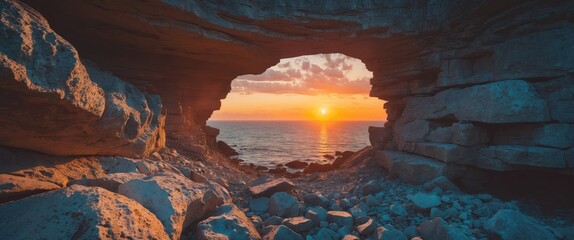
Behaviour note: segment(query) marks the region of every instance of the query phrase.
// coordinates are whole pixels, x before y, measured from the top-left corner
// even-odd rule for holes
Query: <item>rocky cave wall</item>
[[[574,168],[574,30],[573,23],[574,1],[498,1],[490,0],[468,1],[323,1],[146,1],[26,1],[25,2],[46,18],[47,22],[37,16],[35,21],[45,28],[49,24],[61,37],[58,41],[74,53],[73,64],[84,80],[88,78],[80,59],[98,66],[87,70],[94,83],[102,75],[94,72],[108,72],[105,78],[121,79],[139,88],[125,87],[129,94],[140,91],[161,96],[168,142],[200,152],[217,134],[217,130],[206,127],[205,122],[230,90],[230,82],[238,75],[262,72],[281,58],[310,54],[337,52],[361,59],[374,74],[370,95],[388,101],[385,106],[389,118],[385,128],[370,128],[371,140],[384,164],[415,160],[458,174],[468,166],[501,171],[534,168],[569,174]],[[98,84],[85,83],[82,91],[94,93],[94,99],[78,100],[66,96],[54,99],[45,96],[49,91],[2,89],[3,105],[2,129],[2,144],[65,155],[78,152],[58,152],[12,139],[6,136],[63,136],[52,139],[55,143],[68,140],[82,146],[92,144],[46,131],[35,120],[42,117],[69,127],[70,135],[84,134],[82,139],[100,139],[101,146],[124,146],[109,139],[130,143],[135,142],[120,134],[133,115],[124,114],[120,124],[111,131],[116,137],[91,137],[96,131],[79,131],[99,120],[108,108],[72,104],[82,110],[76,112],[56,101],[62,101],[107,105],[110,100]],[[4,56],[2,78],[11,59],[38,73],[49,70],[26,64],[30,57],[22,59],[10,55],[10,49],[1,49]],[[32,111],[39,104],[62,107],[69,115]],[[108,154],[127,155],[124,147],[122,152],[84,152],[80,154]],[[64,81],[75,76],[67,73],[64,77],[50,77],[48,81]],[[138,117],[138,135],[149,127]],[[20,118],[17,129],[8,123],[14,115]],[[5,30],[4,39],[13,39],[14,33]],[[3,0],[3,10],[15,3]],[[58,57],[57,51],[46,57],[52,61]],[[44,42],[44,38],[31,40],[35,43]],[[19,27],[3,20],[3,25]],[[25,108],[13,105],[23,101]],[[23,113],[36,112],[38,117]],[[82,122],[78,128],[70,124]],[[53,64],[59,71],[62,64]],[[148,112],[137,108],[133,112]],[[153,116],[163,116],[156,110]],[[154,133],[156,139],[164,134]],[[18,36],[29,33],[21,30]],[[161,130],[160,121],[155,121]]]

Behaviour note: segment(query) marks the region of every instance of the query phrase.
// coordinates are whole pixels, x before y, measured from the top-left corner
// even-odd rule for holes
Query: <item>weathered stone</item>
[[[282,225],[278,225],[280,226],[274,226],[263,238],[263,240],[303,240],[303,237],[299,234],[287,227]]]
[[[0,235],[7,239],[34,239],[42,236],[57,239],[97,239],[104,238],[119,239],[123,238],[144,239],[169,239],[163,228],[162,223],[148,210],[133,200],[101,188],[95,188],[76,185],[64,189],[43,193],[20,200],[7,203],[0,205],[0,216],[9,216],[9,218],[0,218]]]
[[[216,146],[217,144],[217,149],[224,154],[228,156],[232,156],[239,155],[239,154],[236,150],[231,147],[226,143],[222,141],[217,141]]]
[[[138,173],[130,172],[132,173],[116,173],[108,174],[100,178],[90,179],[81,179],[70,181],[68,185],[74,185],[76,184],[85,186],[96,187],[101,187],[113,192],[118,192],[118,187],[122,184],[131,180],[136,179],[144,178],[145,175]]]
[[[420,211],[427,211],[434,207],[438,207],[441,203],[441,199],[437,195],[431,194],[422,193],[418,193],[411,196],[411,200],[416,209]]]
[[[157,147],[164,147],[165,139],[163,132],[164,117],[161,112],[162,106],[158,96],[151,96],[143,93],[133,86],[108,73],[103,72],[96,68],[82,64],[74,47],[51,30],[45,19],[30,8],[14,1],[3,1],[2,6],[2,24],[0,24],[0,34],[8,37],[0,48],[0,72],[3,83],[0,89],[0,108],[11,114],[0,114],[0,144],[29,149],[56,155],[113,155],[137,157],[144,157]]]
[[[304,202],[313,206],[318,206],[325,207],[329,204],[329,200],[324,196],[320,193],[307,193],[309,194],[305,194],[303,197]]]
[[[486,144],[488,141],[488,136],[485,130],[472,124],[460,123],[455,123],[452,125],[447,127],[443,127],[435,129],[431,131],[428,139],[432,142],[441,143],[453,143],[458,145],[467,146],[472,146]]]
[[[517,145],[540,146],[565,149],[565,148],[574,147],[574,124],[545,124],[543,125],[526,125],[506,126],[496,130],[493,139],[493,143],[499,145]]]
[[[5,174],[0,174],[0,203],[11,201],[27,197],[36,194],[60,188],[61,187],[53,183],[40,181],[36,179],[17,176]]]
[[[330,223],[334,223],[338,225],[339,226],[346,226],[353,227],[353,219],[352,215],[347,212],[341,211],[328,211],[327,214],[327,221]]]
[[[280,225],[282,223],[283,219],[282,217],[276,216],[270,216],[270,217],[266,219],[263,223],[263,226],[278,225]]]
[[[284,178],[277,178],[279,179],[275,179],[259,184],[250,186],[249,189],[250,193],[255,197],[265,196],[269,197],[275,193],[278,192],[287,192],[292,190],[295,185],[290,181]]]
[[[362,187],[363,193],[364,195],[375,194],[381,191],[381,187],[378,180],[372,180],[368,182]]]
[[[318,232],[316,236],[316,239],[333,240],[338,240],[340,236],[339,237],[338,233],[330,229],[326,228],[321,228]]]
[[[311,163],[304,169],[304,171],[302,172],[306,173],[325,172],[331,171],[335,169],[335,168],[330,164]]]
[[[307,164],[309,163],[298,160],[297,160],[286,163],[285,166],[290,168],[297,169],[303,169],[309,165]]]
[[[122,184],[118,187],[118,193],[135,200],[154,213],[164,226],[167,233],[174,239],[178,239],[183,228],[189,226],[192,222],[200,220],[207,211],[216,208],[215,203],[204,202],[204,198],[212,197],[204,193],[203,185],[193,182],[183,176],[174,174],[159,174],[140,179],[135,179]]]
[[[464,240],[473,238],[471,234],[455,227],[448,225],[448,223],[441,218],[434,218],[434,219],[427,221],[423,223],[418,227],[418,231],[423,239],[427,240]]]
[[[111,174],[112,173],[139,173],[139,170],[137,168],[137,164],[138,160],[122,157],[103,157],[99,159],[103,169],[107,171],[107,173]]]
[[[357,231],[362,235],[368,235],[372,233],[377,227],[377,226],[372,219],[369,218],[366,222],[356,227]]]
[[[562,88],[553,93],[548,96],[548,100],[550,112],[553,120],[561,122],[565,122],[572,123],[574,122],[574,113],[570,110],[574,108],[574,87],[569,87],[567,88]]]
[[[389,208],[391,213],[397,216],[407,216],[408,214],[408,212],[406,208],[400,204],[391,204]]]
[[[282,224],[286,226],[294,231],[299,233],[302,232],[306,232],[312,229],[314,225],[313,221],[307,218],[303,217],[294,217],[292,218],[288,218],[283,220]]]
[[[509,80],[474,86],[461,89],[451,89],[440,92],[432,97],[413,97],[408,99],[404,112],[402,117],[403,121],[412,121],[418,119],[438,119],[453,116],[456,120],[463,121],[472,121],[488,123],[544,122],[550,120],[550,116],[546,101],[540,97],[528,83],[522,80]],[[477,106],[472,108],[468,106]]]
[[[368,146],[356,152],[355,152],[347,158],[338,158],[332,163],[333,167],[338,168],[348,168],[356,166],[360,166],[364,165],[367,161],[371,159],[374,154],[373,148],[369,146]]]
[[[386,225],[376,229],[376,236],[375,236],[377,240],[407,240],[406,236],[400,231],[394,228],[394,227],[390,225]]]
[[[500,145],[497,146],[491,146],[480,150],[479,154],[480,156],[477,164],[481,167],[488,168],[494,170],[504,170],[508,168],[504,165],[515,165],[551,168],[566,168],[565,152],[559,149],[539,147],[518,146]]]
[[[226,204],[217,208],[212,216],[198,223],[196,228],[197,228],[196,234],[198,239],[202,240],[215,239],[245,239],[254,240],[261,239],[261,237],[253,224],[245,215],[242,211],[232,204]]]
[[[484,229],[493,237],[504,240],[517,239],[550,239],[548,240],[556,239],[555,235],[545,227],[541,225],[531,218],[515,210],[504,209],[498,211],[495,215],[484,223]]]
[[[256,212],[267,212],[269,207],[269,198],[265,197],[258,197],[260,198],[255,198],[250,200],[249,203],[249,207],[251,211]]]
[[[299,209],[296,198],[293,196],[285,192],[277,192],[272,195],[269,202],[269,213],[274,216],[287,217],[294,217],[298,215]]]
[[[358,237],[353,235],[348,234],[344,236],[340,239],[343,240],[359,240],[359,238]]]
[[[314,224],[318,226],[319,225],[321,221],[326,221],[327,215],[327,211],[323,208],[319,206],[313,206],[315,207],[310,207],[306,214],[306,217],[310,219],[314,222]]]
[[[437,143],[424,142],[422,143],[416,143],[414,153],[424,156],[439,160],[446,163],[452,163],[462,165],[474,165],[477,154],[477,149],[464,147],[455,144]]]
[[[369,126],[368,131],[369,135],[369,139],[372,147],[376,150],[381,150],[384,148],[385,144],[391,141],[392,139],[392,133],[391,129],[387,128],[379,127]]]
[[[424,141],[428,140],[430,129],[430,124],[427,120],[422,120],[416,119],[418,120],[407,121],[409,122],[398,121],[395,125],[393,129],[393,139],[399,142],[417,142]]]
[[[392,174],[405,181],[415,184],[421,184],[437,177],[447,175],[447,167],[445,163],[432,159],[411,154],[391,151],[379,151],[377,154],[377,163],[381,166],[389,170]]]

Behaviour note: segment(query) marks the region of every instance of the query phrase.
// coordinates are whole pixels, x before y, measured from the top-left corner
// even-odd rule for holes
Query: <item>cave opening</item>
[[[297,172],[303,170],[293,162],[305,165],[311,163],[330,164],[345,151],[356,151],[369,146],[368,126],[383,126],[386,116],[381,100],[368,96],[372,74],[361,60],[339,53],[329,53],[286,58],[282,59],[275,65],[258,75],[253,74],[240,76],[233,80],[231,91],[223,101],[221,110],[215,112],[207,124],[221,130],[218,139],[230,144],[239,153],[237,157],[249,164],[254,164],[264,171],[285,167],[290,172]]]

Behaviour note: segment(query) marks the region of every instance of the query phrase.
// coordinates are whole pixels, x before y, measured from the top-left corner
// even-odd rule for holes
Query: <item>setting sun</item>
[[[320,111],[321,115],[325,116],[327,113],[327,109],[325,108],[321,108]]]

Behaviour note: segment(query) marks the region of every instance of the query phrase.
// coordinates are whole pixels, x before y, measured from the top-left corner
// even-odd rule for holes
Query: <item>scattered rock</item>
[[[372,180],[370,181],[362,187],[363,193],[364,195],[375,194],[381,191],[381,187],[378,180]]]
[[[162,224],[154,214],[135,201],[126,197],[106,190],[102,188],[87,187],[79,185],[75,185],[70,187],[33,196],[17,201],[6,203],[0,206],[0,216],[11,216],[0,218],[0,236],[5,239],[36,239],[42,236],[57,239],[99,239],[103,236],[113,239],[131,238],[136,239],[169,239]]]
[[[307,218],[303,217],[294,217],[292,218],[288,218],[283,220],[282,224],[295,231],[296,232],[300,233],[302,232],[306,232],[312,229],[314,225],[313,221]]]
[[[266,219],[263,223],[263,226],[277,225],[281,225],[283,218],[278,216],[270,216],[270,217]]]
[[[269,204],[269,213],[275,216],[286,217],[294,217],[298,215],[299,209],[297,201],[295,197],[285,192],[277,192],[271,196]]]
[[[392,204],[390,207],[390,212],[395,215],[398,216],[405,216],[405,218],[408,214],[408,212],[407,210],[403,205],[399,204]]]
[[[249,207],[251,211],[256,212],[267,212],[269,207],[269,198],[265,197],[258,197],[260,198],[255,198],[250,200],[249,203]]]
[[[430,209],[434,207],[438,207],[441,203],[441,199],[437,195],[431,194],[422,193],[418,193],[411,196],[411,200],[416,209],[420,211],[429,211]]]
[[[493,237],[504,240],[517,239],[546,239],[551,240],[556,238],[553,233],[543,226],[538,223],[533,219],[515,210],[504,209],[498,211],[495,215],[484,223],[484,229]]]
[[[280,226],[273,226],[271,230],[263,237],[263,240],[303,240],[303,237],[299,234],[287,227],[282,225],[278,225]]]
[[[372,219],[369,218],[366,222],[356,227],[357,231],[362,235],[368,235],[372,233],[377,227],[377,226]]]
[[[319,193],[308,193],[310,194],[305,194],[303,197],[304,202],[308,204],[313,206],[317,206],[326,207],[329,203],[329,199],[321,194]]]
[[[287,168],[279,166],[278,166],[274,169],[269,169],[268,172],[274,174],[280,174],[285,173],[287,172]]]
[[[249,189],[250,193],[255,197],[265,196],[268,197],[278,192],[287,192],[291,191],[294,187],[295,185],[290,181],[284,178],[277,178],[279,179],[274,179],[250,186]]]
[[[325,172],[331,171],[335,169],[331,164],[324,164],[314,163],[310,163],[304,170],[303,172],[306,173]]]
[[[441,218],[435,218],[435,219],[422,223],[417,229],[423,239],[427,240],[443,240],[447,239],[456,240],[461,240],[472,239],[472,235],[460,229],[451,226],[445,221]]]
[[[318,226],[322,221],[326,221],[327,215],[327,211],[323,208],[319,206],[313,206],[315,207],[310,207],[306,214],[306,217],[310,219],[314,222],[314,224]]]
[[[257,166],[256,165],[255,170],[260,171],[264,171],[269,170],[269,168],[264,166]]]
[[[330,223],[334,223],[338,225],[339,226],[346,226],[353,227],[353,219],[352,215],[347,212],[341,211],[328,211],[327,214],[327,221]]]
[[[338,233],[334,231],[327,228],[321,228],[318,232],[316,236],[316,239],[327,240],[338,240],[339,238],[339,237]]]
[[[459,192],[460,190],[458,187],[447,178],[443,176],[439,176],[439,177],[425,183],[424,182],[423,188],[428,191],[431,191],[436,188],[439,188],[444,191],[452,191]]]
[[[343,237],[341,240],[359,240],[359,238],[353,235],[348,234],[344,236]]]
[[[212,216],[204,220],[200,221],[197,225],[197,238],[201,240],[218,239],[245,239],[254,240],[261,239],[261,237],[253,224],[245,215],[242,211],[232,204],[226,204],[217,208]]]
[[[297,169],[303,169],[309,165],[307,164],[309,163],[298,160],[294,160],[296,161],[292,161],[284,165],[290,168]]]
[[[400,231],[394,228],[394,227],[390,225],[386,225],[376,229],[376,239],[379,240],[407,240],[406,236]]]

